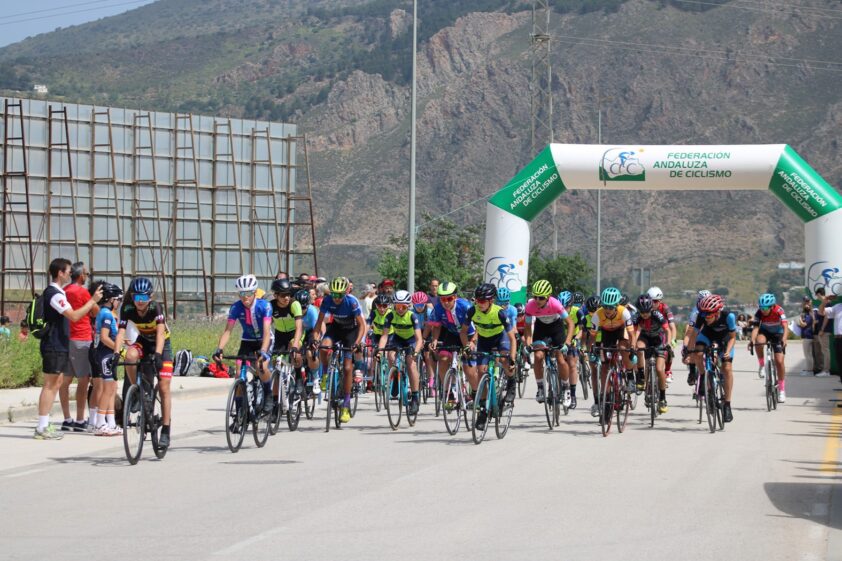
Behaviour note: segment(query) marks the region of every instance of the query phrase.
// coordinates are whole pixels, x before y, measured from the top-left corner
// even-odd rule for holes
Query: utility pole
[[[548,144],[554,142],[553,125],[552,80],[551,47],[549,28],[551,11],[549,5],[549,0],[533,0],[532,17],[531,49],[532,53],[532,73],[530,89],[531,95],[531,148],[533,157]],[[553,253],[555,257],[558,253],[557,208],[557,202],[553,200],[551,212],[551,224],[553,231]]]
[[[417,0],[413,0],[413,26],[412,59],[411,118],[411,139],[410,180],[408,230],[408,270],[407,289],[410,293],[414,293],[416,236],[415,228],[416,168],[416,62],[417,40]]]

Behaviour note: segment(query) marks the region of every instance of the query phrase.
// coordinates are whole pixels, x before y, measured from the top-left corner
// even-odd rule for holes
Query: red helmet
[[[702,299],[698,306],[700,311],[706,313],[716,313],[720,311],[724,308],[724,299],[719,295],[715,294],[711,294]]]
[[[425,292],[421,291],[416,291],[412,296],[411,300],[413,305],[417,305],[426,304],[428,301],[428,296]]]

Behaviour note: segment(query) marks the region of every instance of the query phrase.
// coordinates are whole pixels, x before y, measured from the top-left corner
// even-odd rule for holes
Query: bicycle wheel
[[[162,400],[159,391],[159,387],[156,385],[153,391],[152,398],[152,414],[150,418],[145,421],[151,434],[151,440],[154,453],[158,459],[163,459],[169,449],[159,446],[160,436],[163,424]]]
[[[509,428],[513,414],[513,402],[507,402],[505,398],[505,386],[502,384],[498,393],[498,411],[495,417],[495,432],[498,439],[501,439],[505,437]]]
[[[489,418],[493,413],[487,405],[491,391],[489,374],[485,373],[479,381],[472,408],[472,438],[474,443],[478,445],[482,442],[487,432],[489,422]],[[484,411],[487,416],[482,428],[477,428],[477,422],[479,414]]]
[[[335,390],[334,385],[334,367],[329,367],[327,374],[326,387],[323,393],[326,400],[326,409],[325,432],[329,432],[330,428],[332,411],[333,411],[335,397],[333,395]]]
[[[632,399],[637,399],[637,392],[628,392],[621,386],[617,388],[617,392],[615,395],[615,404],[617,404],[616,411],[618,432],[621,433],[624,431],[630,408]]]
[[[259,379],[254,373],[255,378],[252,384],[254,385],[253,392],[253,408],[255,417],[252,421],[252,432],[255,443],[258,448],[263,447],[268,440],[272,418],[271,412],[263,413],[264,401],[269,397],[264,395],[263,386]]]
[[[655,420],[658,414],[659,388],[659,382],[655,366],[650,362],[647,369],[648,390],[650,414],[650,428],[654,426]]]
[[[463,399],[458,373],[455,369],[451,368],[445,374],[442,386],[442,414],[447,432],[451,435],[455,435],[458,432],[461,421],[461,414],[460,405]]]
[[[441,391],[442,383],[437,373],[438,372],[434,373],[435,379],[434,395],[435,417],[439,417],[441,412],[442,404],[441,395]]]
[[[635,391],[630,392],[626,392],[627,398],[629,399],[631,410],[635,410],[638,400],[639,394],[642,393],[641,391],[636,389],[636,378],[637,372],[635,371],[632,375],[635,380]]]
[[[545,368],[544,375],[544,387],[545,391],[544,402],[544,408],[546,421],[550,430],[554,430],[554,404],[553,406],[554,394],[553,387],[550,381],[550,373],[548,368]]]
[[[705,385],[705,408],[710,432],[714,433],[716,429],[716,409],[713,373],[711,372],[706,372],[704,377]]]
[[[602,433],[606,438],[610,430],[614,413],[615,379],[615,375],[613,370],[609,370],[606,377],[606,381],[602,389],[601,398],[601,403],[599,409],[599,417]]]
[[[354,382],[352,385],[351,399],[350,408],[350,414],[351,418],[354,418],[357,410],[360,390],[359,386]]]
[[[549,378],[553,396],[552,402],[553,426],[559,426],[561,405],[562,401],[562,393],[557,367],[553,364],[549,370],[550,374]]]
[[[137,385],[132,385],[129,389],[124,403],[123,416],[123,440],[126,457],[131,465],[135,465],[140,459],[143,447],[145,426],[144,421],[143,409],[140,398],[140,391]],[[137,410],[133,414],[132,410]]]
[[[724,430],[724,384],[721,376],[721,372],[717,370],[715,384],[715,402],[716,408],[715,413],[716,423],[718,426],[719,430]]]
[[[580,351],[580,359],[578,363],[579,375],[579,380],[583,395],[583,399],[586,400],[588,399],[589,387],[591,383],[590,376],[590,371],[586,363],[582,360],[581,355],[582,351]]]
[[[305,394],[303,397],[303,407],[305,415],[308,420],[312,420],[314,417],[315,410],[317,402],[317,396],[312,390],[308,391],[305,384]]]
[[[379,367],[374,374],[374,379],[373,386],[375,401],[375,408],[376,412],[380,412],[382,403],[382,374]]]
[[[277,434],[279,428],[282,415],[282,411],[281,402],[284,398],[285,391],[281,386],[281,381],[282,377],[280,370],[274,369],[272,374],[271,383],[271,388],[272,392],[275,397],[275,406],[270,417],[270,434],[273,435]]]
[[[291,380],[287,409],[286,414],[288,428],[291,432],[297,430],[301,415],[303,397],[299,390],[301,387],[306,393],[306,388],[304,384],[295,380]]]
[[[246,403],[247,395],[246,386],[244,381],[237,379],[232,386],[229,392],[226,409],[226,417],[225,422],[226,438],[229,449],[232,453],[236,453],[241,447],[247,427],[247,423],[248,407]]]
[[[419,354],[416,358],[416,365],[419,376],[419,394],[420,404],[427,404],[429,397],[431,397],[430,392],[428,372],[427,373],[426,365],[423,359],[423,354]],[[414,424],[414,422],[410,424]]]
[[[384,403],[390,427],[394,430],[397,430],[401,420],[403,405],[403,397],[400,384],[401,372],[395,367],[390,367],[385,390]],[[393,385],[397,385],[397,399],[392,399],[393,389]]]
[[[409,382],[408,376],[405,374],[402,378],[402,384],[404,388],[402,394],[404,397],[404,403],[406,407],[406,418],[410,427],[414,426],[417,419],[418,414],[417,410],[414,415],[411,415],[409,411],[409,405],[412,399],[412,391]],[[419,411],[420,409],[420,397],[421,389],[419,386]]]
[[[771,383],[772,408],[777,410],[778,398],[777,388],[778,384],[778,379],[777,370],[773,359],[767,362],[769,369],[767,372],[767,379],[769,379]]]

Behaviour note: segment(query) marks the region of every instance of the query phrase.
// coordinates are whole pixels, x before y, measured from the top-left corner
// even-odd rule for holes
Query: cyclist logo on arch
[[[838,267],[830,267],[828,261],[819,261],[811,265],[808,270],[807,277],[807,284],[812,294],[815,294],[817,288],[821,287],[825,288],[826,294],[831,295],[842,296],[842,270]]]
[[[643,151],[643,149],[632,149],[626,147],[622,148],[612,148],[606,151],[603,155],[599,170],[599,174],[600,180],[605,182],[612,181],[645,181],[645,169],[639,160],[639,156]]]
[[[514,293],[520,291],[523,286],[523,283],[517,270],[517,264],[510,262],[513,260],[503,257],[492,257],[486,262],[485,271],[488,282],[498,287],[505,287]]]

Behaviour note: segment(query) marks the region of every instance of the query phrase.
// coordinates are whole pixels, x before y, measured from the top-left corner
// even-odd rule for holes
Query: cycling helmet
[[[532,287],[532,291],[534,296],[539,297],[549,297],[553,292],[551,284],[546,280],[541,279],[535,282]]]
[[[580,307],[584,304],[585,300],[583,293],[578,291],[573,292],[572,302],[573,304]]]
[[[413,305],[420,305],[428,303],[429,299],[427,294],[422,291],[416,291],[412,296],[411,300]]]
[[[524,310],[524,305],[521,303],[516,303],[515,306],[515,310],[516,308],[517,315],[521,315],[525,313]]]
[[[488,283],[484,283],[475,288],[474,295],[475,299],[491,300],[497,297],[497,288],[492,284]]]
[[[276,293],[287,294],[292,294],[293,290],[290,281],[287,279],[277,279],[272,282],[271,286],[271,290]]]
[[[152,282],[148,278],[144,277],[137,277],[131,282],[130,286],[130,290],[132,294],[151,295],[153,290]]]
[[[724,307],[724,301],[720,295],[710,294],[702,299],[698,306],[700,311],[706,313],[715,313],[721,311]]]
[[[761,308],[770,308],[776,304],[776,298],[774,294],[768,293],[764,293],[758,298],[758,303]]]
[[[409,305],[412,303],[411,296],[409,292],[405,290],[397,290],[394,295],[394,304],[404,304]]]
[[[600,303],[599,296],[593,295],[586,300],[585,305],[586,308],[589,313],[594,313],[598,308]]]
[[[601,295],[600,302],[600,306],[617,306],[620,302],[622,298],[622,295],[618,289],[613,287],[609,287],[604,289]]]
[[[121,298],[123,295],[123,290],[116,285],[109,283],[103,283],[102,287],[103,295],[103,300],[109,300],[115,298]]]
[[[496,294],[497,302],[501,304],[510,302],[511,296],[510,290],[505,287],[501,287],[497,289]]]
[[[704,289],[698,291],[697,296],[697,304],[701,302],[704,298],[711,295],[711,291]]]
[[[629,301],[629,298],[627,294],[623,293],[621,296],[619,303],[620,305],[624,306],[628,305]]]
[[[335,277],[331,282],[329,286],[329,292],[336,294],[345,294],[347,290],[349,285],[348,280],[344,277]]]
[[[310,303],[310,295],[309,291],[305,289],[300,289],[302,290],[297,291],[294,295],[295,300],[298,301],[303,311],[306,311]]]
[[[648,294],[644,294],[638,297],[637,303],[637,307],[639,312],[643,313],[647,312],[651,312],[653,308],[653,301],[652,297]]]
[[[440,284],[437,293],[439,297],[446,296],[455,295],[457,289],[457,285],[452,282],[445,282]]]
[[[378,294],[374,300],[374,306],[389,306],[391,303],[391,298],[386,294]]]
[[[571,292],[566,290],[559,293],[558,298],[559,300],[565,308],[569,307],[572,300],[572,296],[573,296]]]
[[[235,282],[235,289],[238,291],[256,291],[258,287],[258,282],[255,276],[251,274],[240,276]]]
[[[648,296],[653,300],[662,300],[664,296],[662,290],[656,286],[652,286],[647,292]]]

